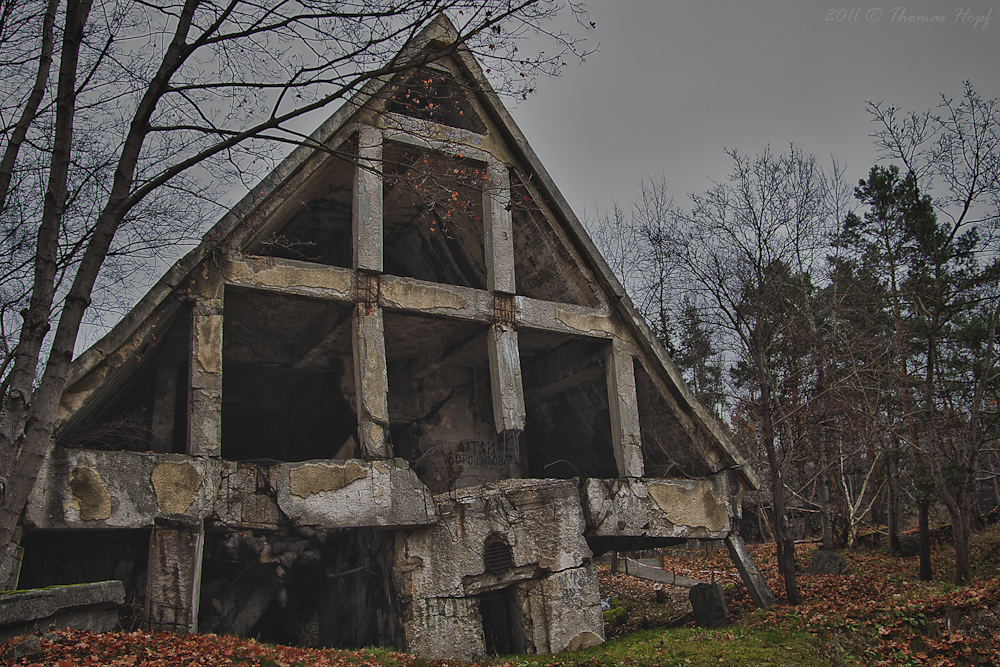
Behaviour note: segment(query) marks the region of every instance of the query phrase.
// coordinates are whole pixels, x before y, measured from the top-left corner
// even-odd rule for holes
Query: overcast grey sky
[[[937,106],[941,93],[957,98],[967,78],[983,98],[1000,98],[1000,0],[978,0],[958,4],[950,2],[825,4],[778,0],[765,2],[624,0],[587,0],[586,7],[597,28],[584,33],[589,45],[600,49],[582,64],[569,63],[561,77],[540,80],[537,92],[518,104],[508,102],[512,115],[579,217],[608,209],[614,199],[627,207],[636,196],[643,176],[665,176],[677,202],[687,204],[687,193],[703,191],[728,174],[730,163],[723,147],[753,155],[768,145],[781,151],[792,141],[828,165],[831,153],[845,164],[850,182],[866,176],[876,156],[869,135],[873,128],[864,102],[881,100],[906,110],[924,110]]]

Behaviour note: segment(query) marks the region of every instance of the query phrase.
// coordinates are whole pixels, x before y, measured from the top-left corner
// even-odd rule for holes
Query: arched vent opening
[[[504,574],[513,567],[513,556],[511,547],[505,538],[498,533],[491,533],[486,539],[484,543],[484,564],[487,572],[498,575]]]

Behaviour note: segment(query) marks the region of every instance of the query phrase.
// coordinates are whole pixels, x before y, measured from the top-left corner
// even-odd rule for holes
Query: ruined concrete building
[[[363,91],[312,135],[326,150],[300,147],[206,234],[200,246],[175,265],[107,336],[77,359],[62,401],[59,433],[25,512],[20,587],[119,579],[133,605],[134,622],[153,629],[229,633],[300,645],[391,645],[431,657],[472,658],[490,653],[553,652],[597,644],[605,640],[593,554],[659,546],[691,539],[727,540],[737,556],[743,543],[733,533],[742,493],[759,483],[717,424],[699,404],[636,311],[470,55],[460,52]],[[448,43],[454,30],[440,19],[422,35],[425,45]]]

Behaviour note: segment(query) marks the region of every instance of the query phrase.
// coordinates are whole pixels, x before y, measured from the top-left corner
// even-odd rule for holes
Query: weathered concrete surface
[[[183,527],[157,526],[151,534],[148,559],[145,606],[145,625],[150,631],[197,632],[204,543],[203,523],[195,522]]]
[[[237,464],[184,455],[67,449],[55,447],[38,477],[45,482],[35,486],[26,508],[27,525],[42,529],[99,527],[114,528],[136,528],[152,526],[157,515],[184,514],[200,520],[214,512],[223,471]]]
[[[193,315],[189,380],[190,384],[190,408],[188,414],[188,430],[187,453],[195,456],[216,457],[221,456],[222,356],[222,338],[223,326],[221,288],[219,298],[199,300],[194,306]]]
[[[470,598],[427,598],[413,601],[404,624],[405,628],[406,650],[426,658],[439,659],[473,659],[485,656],[485,640],[478,600]]]
[[[381,308],[358,303],[352,333],[353,338],[357,409],[362,454],[367,459],[384,459],[389,457],[387,437],[388,423],[387,395],[388,389],[385,349],[384,326]]]
[[[494,158],[488,161],[487,172],[487,182],[483,192],[483,208],[487,279],[487,289],[492,292],[498,292],[511,295],[515,293],[515,275],[512,218],[510,208],[510,180],[507,166]]]
[[[344,268],[321,265],[289,259],[266,257],[245,256],[237,260],[229,260],[222,266],[227,284],[272,292],[323,298],[345,302],[349,300],[354,282],[354,271]]]
[[[717,477],[709,480],[648,479],[638,480],[605,480],[589,479],[584,487],[583,494],[588,536],[638,536],[683,538],[724,539],[731,529],[729,499],[719,492]]]
[[[276,475],[278,504],[283,513],[299,525],[321,525],[325,527],[342,528],[365,526],[409,526],[434,524],[437,519],[434,502],[426,487],[403,459],[369,462],[361,460],[317,460],[279,465]]]
[[[118,609],[124,602],[124,587],[120,580],[28,590],[0,596],[0,641],[16,636],[54,627],[90,630],[94,632],[105,632],[110,630],[118,623]]]
[[[472,659],[484,653],[482,621],[475,605],[468,602],[471,597],[512,587],[518,597],[526,642],[525,650],[540,652],[565,650],[573,641],[582,646],[604,640],[595,572],[583,533],[584,524],[577,489],[573,481],[539,480],[508,480],[434,497],[442,523],[432,527],[397,536],[396,560],[393,567],[396,592],[404,608],[404,626],[407,648],[431,657]],[[512,551],[511,568],[499,574],[486,570],[483,547],[489,535],[501,535]],[[458,600],[440,606],[423,601]]]
[[[580,650],[602,644],[605,639],[596,569],[591,562],[582,567],[558,572],[547,578],[524,586],[525,592],[522,615],[528,619],[526,633],[534,653],[555,653],[567,650]]]
[[[362,460],[317,460],[266,467],[180,455],[55,448],[39,477],[46,483],[36,485],[27,507],[28,526],[41,529],[102,527],[115,528],[140,528],[153,526],[157,517],[181,515],[200,522],[211,516],[233,527],[263,527],[277,525],[289,517],[300,524],[336,527],[430,525],[437,520],[431,494],[403,459],[370,462]],[[266,478],[267,493],[261,493],[261,474]]]
[[[496,324],[489,331],[487,339],[493,398],[495,427],[498,433],[509,431],[524,431],[525,415],[524,399],[517,339],[517,333],[514,329]]]
[[[636,394],[632,355],[620,345],[616,338],[607,354],[605,367],[614,454],[620,478],[640,478],[645,474],[641,446],[639,414]]]
[[[383,266],[383,180],[381,176],[382,142],[382,134],[380,130],[368,125],[360,125],[358,129],[358,163],[355,168],[355,174],[353,188],[353,237],[354,241],[353,264],[354,268],[381,273]]]
[[[741,536],[737,532],[732,532],[726,537],[725,542],[729,551],[731,559],[739,572],[757,608],[766,608],[774,605],[776,601],[766,581],[754,562]]]

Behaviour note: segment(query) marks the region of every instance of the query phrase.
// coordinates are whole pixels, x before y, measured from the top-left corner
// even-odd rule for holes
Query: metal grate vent
[[[501,535],[497,533],[492,533],[486,539],[484,543],[484,563],[487,571],[493,574],[499,575],[505,573],[513,567],[513,556],[511,548],[506,539]]]

